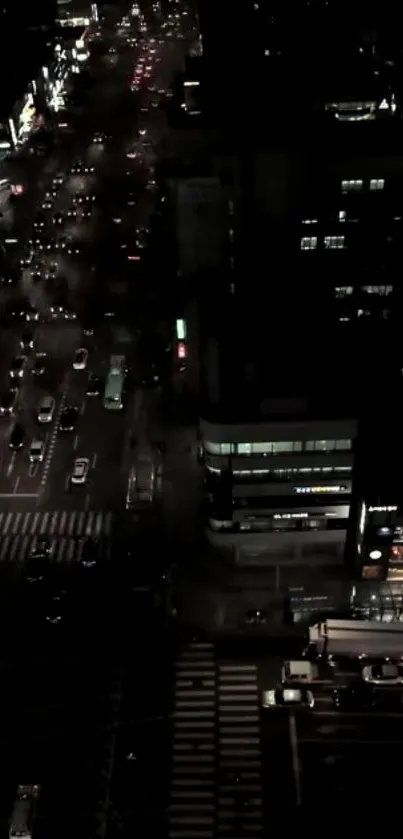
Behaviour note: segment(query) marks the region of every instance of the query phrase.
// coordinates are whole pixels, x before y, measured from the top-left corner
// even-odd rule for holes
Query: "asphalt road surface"
[[[167,128],[164,104],[175,71],[183,60],[183,40],[156,30],[139,43],[136,21],[129,34],[138,43],[128,46],[128,31],[108,31],[106,53],[95,49],[89,67],[90,80],[83,108],[65,114],[74,132],[46,161],[30,160],[21,167],[21,179],[26,176],[24,197],[12,209],[13,219],[4,221],[20,241],[10,262],[21,275],[10,302],[5,293],[3,308],[11,310],[1,332],[0,394],[18,385],[14,414],[0,417],[0,561],[23,563],[38,535],[52,537],[54,559],[60,563],[79,559],[83,539],[90,537],[111,542],[116,514],[124,513],[130,468],[140,446],[159,446],[167,460],[166,476],[159,488],[168,525],[187,498],[188,474],[194,471],[195,447],[166,422],[164,388],[143,389],[138,371],[137,347],[150,323],[165,348],[167,386],[173,373],[172,342],[174,322],[152,288],[161,282],[152,252],[155,248],[154,220],[162,195],[154,174],[162,139]],[[102,398],[112,354],[124,354],[128,366],[123,411],[106,411]],[[88,458],[88,476],[84,486],[73,486],[70,479],[76,458]],[[38,423],[38,409],[42,398],[50,396],[54,401],[53,415],[49,423]],[[10,434],[16,423],[24,429],[24,443],[20,450],[10,449]],[[63,412],[71,406],[77,411],[72,431],[61,430]],[[30,444],[39,438],[44,445],[42,462],[30,462]],[[10,380],[10,368],[14,358],[24,355],[22,376]],[[74,353],[82,347],[86,352],[85,369],[73,369]],[[99,394],[86,394],[90,374],[100,377]],[[44,374],[34,375],[36,355],[44,354]],[[26,332],[31,333],[33,347],[24,348]],[[39,168],[34,186],[35,164]]]

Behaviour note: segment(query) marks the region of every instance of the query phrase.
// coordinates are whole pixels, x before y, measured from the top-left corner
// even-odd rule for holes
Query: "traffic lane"
[[[125,478],[123,472],[122,458],[127,430],[124,411],[120,412],[107,411],[102,404],[102,399],[97,397],[91,398],[87,397],[84,414],[80,425],[78,447],[79,456],[88,457],[90,464],[90,469],[86,487],[87,503],[91,509],[122,509],[125,492]]]

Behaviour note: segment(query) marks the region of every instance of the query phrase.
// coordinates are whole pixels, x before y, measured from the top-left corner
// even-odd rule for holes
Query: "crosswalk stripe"
[[[74,525],[76,516],[76,512],[74,511],[73,511],[70,517],[69,524],[67,530],[68,534],[71,535],[73,534],[74,530]]]
[[[12,534],[15,535],[18,533],[19,524],[22,514],[21,512],[17,512],[13,523],[11,529]]]
[[[3,532],[7,535],[7,532],[12,519],[13,514],[12,513],[8,513],[6,519]]]
[[[30,518],[30,513],[26,513],[24,516],[23,524],[22,525],[21,532],[24,536],[27,530]]]
[[[68,514],[65,510],[62,514],[60,524],[60,533],[63,534],[64,532],[65,525]]]
[[[50,535],[53,536],[56,530],[57,526],[58,516],[57,512],[56,512],[52,514],[50,523],[49,532]]]
[[[39,532],[41,536],[42,535],[46,532],[48,520],[49,517],[49,513],[45,512],[43,515],[43,517]]]
[[[41,514],[38,512],[36,512],[33,517],[33,519],[31,529],[31,534],[34,535],[36,531],[37,525]]]
[[[0,561],[3,561],[7,555],[9,542],[10,537],[6,535],[3,539],[2,541],[0,553]]]

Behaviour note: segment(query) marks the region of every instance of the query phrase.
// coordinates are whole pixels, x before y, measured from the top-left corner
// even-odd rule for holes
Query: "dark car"
[[[77,408],[73,406],[69,406],[64,409],[61,414],[59,426],[60,431],[73,431],[77,420],[78,412]]]
[[[36,539],[30,553],[30,558],[45,559],[50,557],[52,548],[51,541],[44,537],[40,537]]]
[[[87,387],[86,394],[92,396],[98,396],[101,391],[101,381],[100,377],[94,374],[90,374],[88,381]]]
[[[361,679],[353,680],[349,685],[335,688],[333,692],[333,705],[336,710],[345,711],[357,711],[370,710],[375,708],[377,703],[376,693],[373,685]]]
[[[0,415],[10,415],[12,412],[15,405],[18,394],[18,390],[9,388],[2,396],[0,402]]]
[[[39,230],[44,228],[45,224],[45,217],[44,213],[38,213],[36,218],[34,222],[34,229]]]
[[[32,371],[34,375],[40,376],[44,374],[46,369],[46,361],[47,357],[46,353],[38,353],[35,357],[33,366]]]
[[[48,565],[46,557],[32,555],[28,559],[26,566],[25,573],[25,579],[30,583],[41,582],[44,578],[48,570]]]
[[[53,223],[56,225],[63,225],[65,221],[65,217],[62,213],[58,212],[53,215]]]
[[[20,346],[23,351],[28,351],[34,348],[34,337],[32,333],[30,332],[26,332],[22,334],[20,341]]]
[[[9,442],[9,447],[14,450],[18,450],[21,449],[24,443],[25,435],[24,429],[20,425],[16,424],[12,430],[10,435]]]
[[[63,619],[65,614],[65,590],[60,590],[50,596],[45,609],[45,617],[47,622],[57,626]]]

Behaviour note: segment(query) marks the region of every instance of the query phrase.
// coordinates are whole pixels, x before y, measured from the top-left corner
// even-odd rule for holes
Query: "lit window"
[[[318,223],[318,219],[314,218],[311,218],[307,219],[303,219],[302,222],[304,224],[316,224]]]
[[[362,291],[368,294],[372,294],[382,296],[387,296],[393,292],[393,286],[391,285],[374,286],[370,285],[371,286],[363,286]]]
[[[370,182],[370,191],[379,191],[383,189],[385,184],[385,180],[383,179],[371,179]]]
[[[252,454],[252,444],[250,443],[238,443],[237,446],[237,453],[240,455],[248,455]]]
[[[315,236],[309,236],[307,237],[302,237],[301,240],[301,250],[311,250],[316,249],[318,240],[319,239]]]
[[[346,219],[346,212],[345,210],[341,210],[338,214],[338,218],[339,222],[344,222]]]
[[[343,193],[358,191],[362,190],[363,184],[363,180],[342,180],[341,184],[341,188]]]
[[[353,287],[349,286],[347,287],[335,287],[334,289],[335,297],[341,299],[339,298],[344,298],[349,296],[353,294]]]
[[[345,246],[345,236],[324,236],[324,245],[325,249],[343,249]]]
[[[321,440],[305,441],[305,450],[308,451],[329,452],[337,450],[340,451],[347,451],[351,449],[352,445],[351,439],[341,439],[337,440]]]

